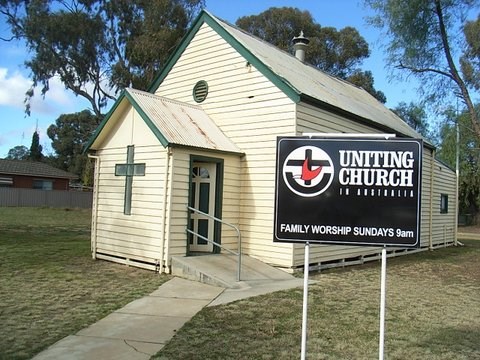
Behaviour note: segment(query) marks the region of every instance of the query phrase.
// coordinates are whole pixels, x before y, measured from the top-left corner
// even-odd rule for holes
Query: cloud
[[[35,94],[31,101],[31,110],[32,114],[36,113],[50,115],[58,115],[59,112],[67,113],[77,111],[79,107],[78,102],[74,95],[68,92],[58,78],[54,76],[49,83],[49,89],[44,98],[41,94],[41,89],[38,87],[33,90]],[[25,98],[25,93],[32,87],[32,81],[26,77],[19,71],[9,72],[9,69],[0,67],[0,106],[6,106],[24,110],[25,106],[24,102]]]
[[[25,96],[25,92],[31,87],[31,81],[24,77],[20,72],[16,72],[9,77],[8,69],[4,68],[0,68],[0,105],[3,105],[17,107],[24,107],[23,100]]]

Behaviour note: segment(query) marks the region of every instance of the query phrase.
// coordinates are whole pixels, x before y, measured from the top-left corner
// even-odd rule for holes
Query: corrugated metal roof
[[[315,67],[301,62],[294,56],[220,19],[208,13],[214,19],[231,35],[272,71],[299,94],[304,95],[366,119],[410,137],[421,138],[419,134],[401,119],[366,91],[347,82],[329,75]]]
[[[150,121],[160,132],[167,144],[172,144],[207,149],[236,153],[244,153],[229,139],[223,133],[203,110],[201,107],[169,99],[135,89],[126,89],[127,95],[133,102],[138,112],[147,117],[146,121]]]
[[[0,174],[5,175],[15,175],[34,176],[52,178],[57,178],[76,179],[79,177],[77,175],[61,170],[44,163],[40,162],[35,162],[22,160],[18,160],[0,159]]]

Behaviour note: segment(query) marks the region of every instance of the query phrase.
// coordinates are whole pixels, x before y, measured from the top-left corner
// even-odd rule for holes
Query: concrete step
[[[239,282],[237,279],[238,257],[232,255],[222,254],[182,257],[176,256],[171,259],[172,274],[184,278],[197,281],[211,285],[234,289],[244,289],[252,287],[252,285],[258,286],[269,283],[295,280],[296,278],[290,274],[266,264],[261,261],[245,255],[242,256],[241,277]]]

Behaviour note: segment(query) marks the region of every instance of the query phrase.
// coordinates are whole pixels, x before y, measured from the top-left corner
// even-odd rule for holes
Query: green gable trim
[[[86,144],[83,151],[83,154],[86,154],[89,150],[103,129],[108,121],[111,117],[123,99],[125,95],[125,89],[121,94],[107,114],[106,114],[101,122],[98,126],[95,131]]]
[[[269,80],[289,97],[293,102],[298,103],[300,100],[300,92],[295,89],[290,83],[275,73],[253,54],[232,35],[211,15],[203,9],[191,28],[185,36],[177,49],[168,60],[166,65],[149,88],[149,92],[155,92],[173,67],[203,24],[205,23],[211,27],[218,34],[231,46],[251,64],[256,68]]]
[[[85,146],[83,153],[87,153],[106,125],[119,106],[125,98],[128,100],[133,107],[139,114],[149,128],[164,147],[167,147],[169,144],[168,140],[166,139],[160,131],[134,99],[125,89],[116,101],[110,110],[99,125]]]
[[[125,92],[126,96],[134,108],[145,122],[148,127],[164,147],[167,147],[169,144],[168,140],[167,140],[158,128],[151,120],[148,116],[129,93]]]

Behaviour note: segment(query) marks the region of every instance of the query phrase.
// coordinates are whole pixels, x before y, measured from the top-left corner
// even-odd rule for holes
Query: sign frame
[[[275,183],[274,230],[273,242],[280,242],[362,246],[420,248],[421,202],[423,139],[398,138],[388,134],[319,134],[313,135],[277,137],[277,149]],[[361,176],[372,177],[377,176],[377,186],[344,186],[349,177],[358,183]],[[372,215],[370,219],[364,215],[372,207],[372,198],[382,212],[378,220]],[[357,203],[363,217],[368,219],[363,223],[351,208]],[[342,213],[343,206],[348,217],[335,223]],[[333,209],[331,215],[325,209]],[[315,222],[317,218],[322,218],[321,222]],[[338,172],[342,172],[342,182]],[[358,192],[358,197],[350,192]],[[315,225],[316,235],[312,234]],[[310,216],[308,210],[315,214]]]

